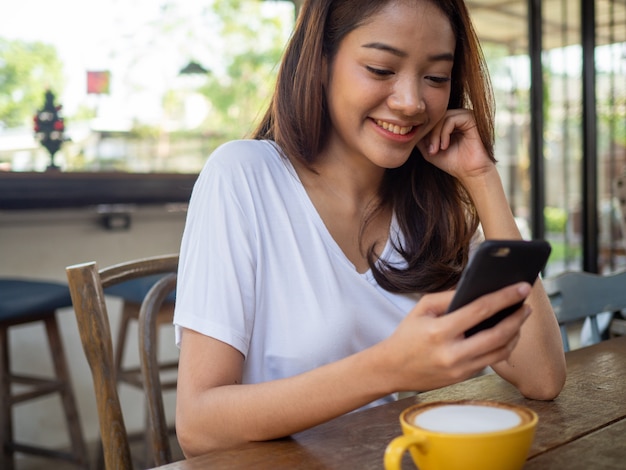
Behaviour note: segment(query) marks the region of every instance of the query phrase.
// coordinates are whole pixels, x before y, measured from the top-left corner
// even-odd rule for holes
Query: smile
[[[413,126],[402,127],[385,121],[379,120],[375,120],[376,124],[380,127],[394,134],[401,135],[405,135],[410,132],[413,128]]]

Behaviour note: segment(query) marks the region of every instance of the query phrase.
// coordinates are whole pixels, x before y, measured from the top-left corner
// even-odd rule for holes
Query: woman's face
[[[416,1],[394,0],[343,39],[330,66],[326,94],[332,125],[328,143],[324,151],[327,156],[353,160],[354,164],[370,163],[382,168],[395,168],[405,163],[414,147],[445,114],[449,100],[455,44],[455,36],[447,18],[432,2],[423,0]]]

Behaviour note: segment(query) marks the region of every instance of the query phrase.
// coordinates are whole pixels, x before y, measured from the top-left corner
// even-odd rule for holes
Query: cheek
[[[349,110],[364,110],[374,105],[381,100],[384,96],[385,91],[379,82],[373,81],[366,73],[360,65],[338,61],[330,81],[329,96],[336,105],[344,107],[340,111],[345,113]]]
[[[450,95],[449,89],[436,89],[424,96],[424,98],[430,119],[436,122],[443,118],[448,109],[448,106]]]

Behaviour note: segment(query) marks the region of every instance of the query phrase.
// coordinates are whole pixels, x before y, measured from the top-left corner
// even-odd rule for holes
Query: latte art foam
[[[445,405],[428,409],[416,415],[413,420],[414,424],[424,429],[437,432],[469,434],[499,431],[515,427],[522,423],[522,419],[515,411],[495,407],[476,405]]]

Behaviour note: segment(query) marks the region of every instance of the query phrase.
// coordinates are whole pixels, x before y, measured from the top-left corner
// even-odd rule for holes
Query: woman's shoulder
[[[210,156],[207,161],[207,165],[217,165],[223,167],[248,167],[261,165],[265,165],[269,162],[282,159],[279,149],[275,143],[267,140],[242,139],[230,141],[220,145]]]
[[[293,168],[278,146],[273,141],[263,140],[234,140],[221,145],[214,151],[208,159],[202,172],[201,179],[208,179],[234,182],[231,184],[240,185],[244,180],[249,186],[268,184],[273,181],[277,184],[293,177]]]

